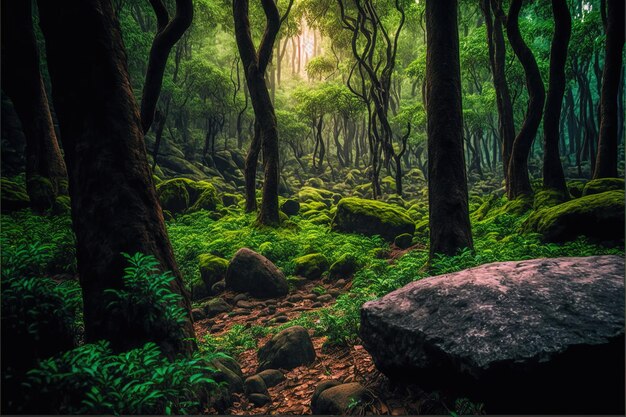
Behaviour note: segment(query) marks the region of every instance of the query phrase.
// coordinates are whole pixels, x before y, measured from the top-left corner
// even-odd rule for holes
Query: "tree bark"
[[[514,51],[524,69],[529,99],[526,114],[521,129],[514,141],[509,165],[507,195],[509,199],[514,199],[523,195],[532,195],[533,191],[530,182],[528,168],[528,159],[531,148],[541,121],[545,95],[544,87],[536,61],[533,54],[524,41],[519,30],[519,15],[523,0],[511,0],[507,21],[507,36]]]
[[[624,44],[624,0],[606,0],[608,8],[606,15],[607,24],[604,68],[602,78],[602,86],[600,102],[600,128],[596,164],[593,178],[617,177],[618,121],[618,89],[622,65],[622,51]]]
[[[30,1],[10,1],[3,4],[2,19],[2,43],[1,47],[2,69],[2,89],[12,101],[16,112],[20,120],[26,141],[26,175],[27,191],[32,209],[39,213],[51,208],[59,194],[67,194],[67,171],[58,143],[39,66],[39,57],[32,22],[32,6]]]
[[[144,345],[148,341],[157,342],[168,356],[193,349],[193,343],[186,339],[194,337],[189,300],[173,255],[148,163],[139,110],[132,91],[127,68],[126,56],[117,19],[109,1],[95,0],[65,0],[60,3],[41,0],[39,4],[41,27],[44,33],[55,106],[59,119],[69,176],[73,226],[76,236],[78,268],[84,301],[85,338],[88,343],[106,338],[117,351]],[[122,289],[124,269],[127,264],[121,252],[132,254],[138,252],[154,255],[163,269],[173,272],[172,290],[183,296],[182,306],[187,310],[186,321],[181,332],[166,325],[164,316],[154,320],[146,314],[138,320],[116,317],[108,313],[105,289]]]
[[[152,125],[157,104],[161,90],[163,77],[169,54],[172,48],[190,26],[193,19],[193,7],[192,0],[176,0],[176,14],[170,22],[167,9],[161,0],[149,0],[156,15],[157,21],[157,32],[151,46],[141,100],[141,119],[143,132],[147,133]]]
[[[458,5],[456,0],[443,1],[435,0],[426,0],[427,49],[426,76],[427,87],[428,176],[430,237],[430,259],[436,254],[455,255],[460,248],[473,247],[469,217],[466,170],[463,149],[461,87],[458,32],[449,28],[457,28],[457,19]]]
[[[565,73],[565,67],[571,30],[571,18],[566,0],[552,0],[552,9],[555,22],[555,28],[551,46],[549,84],[544,113],[544,133],[543,137],[544,147],[543,172],[543,186],[560,192],[566,195],[567,189],[559,151],[559,142],[561,134],[561,111],[566,82]]]

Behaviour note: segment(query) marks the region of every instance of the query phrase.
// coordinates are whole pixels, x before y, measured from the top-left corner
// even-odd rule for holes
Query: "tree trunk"
[[[552,0],[552,9],[555,22],[555,28],[551,47],[549,85],[544,113],[544,133],[543,137],[544,147],[543,172],[543,187],[567,194],[567,188],[560,158],[559,148],[561,111],[566,82],[565,75],[565,67],[568,47],[571,31],[571,18],[566,0]]]
[[[16,112],[20,120],[26,141],[26,184],[31,206],[34,211],[40,213],[52,207],[58,194],[67,194],[67,171],[58,143],[39,66],[39,56],[33,30],[31,1],[11,1],[3,4],[2,17],[2,89],[12,101]]]
[[[537,64],[533,54],[524,41],[519,30],[519,15],[523,0],[511,0],[507,21],[507,35],[514,51],[524,69],[529,99],[526,114],[520,131],[514,141],[509,168],[507,195],[511,200],[524,195],[532,195],[533,191],[530,182],[528,168],[528,157],[541,120],[545,96],[545,90]]]
[[[596,165],[593,178],[617,177],[618,122],[618,89],[622,65],[622,51],[624,44],[624,0],[607,0],[607,22],[605,56],[605,60],[602,80],[600,120],[600,127]]]
[[[69,177],[73,225],[76,236],[78,268],[84,301],[85,338],[88,343],[106,338],[116,350],[123,350],[140,346],[149,341],[157,342],[168,357],[180,352],[189,352],[193,347],[194,332],[190,315],[190,303],[174,258],[148,163],[139,112],[130,83],[119,24],[109,1],[93,0],[66,0],[61,3],[42,0],[38,2],[40,13],[40,24],[45,37],[49,70],[53,88],[53,97],[60,125]],[[133,254],[137,252],[154,255],[163,269],[171,271],[175,279],[171,283],[173,291],[183,296],[182,304],[187,313],[183,329],[171,327],[164,317],[152,318],[146,313],[132,321],[127,317],[116,317],[107,312],[108,297],[104,290],[122,288],[124,269],[127,264],[121,252]]]
[[[463,149],[461,88],[458,32],[448,28],[456,28],[458,7],[457,0],[440,1],[436,0],[426,0],[427,53],[426,74],[427,86],[428,164],[429,217],[430,225],[430,259],[436,254],[455,255],[460,248],[473,247],[469,217],[466,170]]]

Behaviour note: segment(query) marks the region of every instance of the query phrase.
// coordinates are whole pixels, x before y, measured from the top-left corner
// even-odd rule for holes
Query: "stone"
[[[236,307],[241,308],[247,309],[251,309],[254,308],[255,305],[254,304],[244,300],[241,300],[236,303]]]
[[[307,330],[300,326],[294,326],[286,329],[277,334],[260,349],[257,354],[259,364],[258,371],[262,371],[266,369],[293,369],[299,366],[310,364],[315,360],[316,356],[314,348],[311,339]]]
[[[233,303],[237,303],[240,301],[246,301],[250,298],[245,294],[236,294],[233,299]]]
[[[311,400],[311,404],[315,404],[317,403],[317,399],[322,392],[327,389],[336,386],[341,385],[341,382],[340,382],[336,380],[325,380],[318,384],[314,392]]]
[[[370,400],[370,396],[366,389],[359,383],[353,382],[329,387],[321,391],[315,401],[311,403],[311,407],[313,414],[320,415],[331,415],[348,414],[352,405],[363,405]]]
[[[224,382],[228,385],[228,390],[231,394],[244,392],[244,386],[240,368],[236,368],[231,364],[227,363],[223,358],[215,359],[211,362],[211,366],[217,370],[213,377],[217,383]]]
[[[287,301],[294,303],[302,301],[303,299],[301,295],[296,295],[298,294],[290,296],[287,300],[289,300]]]
[[[333,301],[333,299],[332,295],[328,294],[325,294],[318,296],[317,301],[320,302],[324,303],[328,302]]]
[[[204,319],[206,317],[204,312],[203,309],[199,308],[195,308],[191,310],[193,320],[196,321]]]
[[[225,301],[221,298],[214,298],[205,303],[201,306],[204,310],[206,317],[209,318],[215,317],[221,313],[229,312],[232,310],[232,306]]]
[[[594,256],[589,257],[542,259],[494,263],[454,273],[415,281],[379,299],[365,303],[361,310],[360,337],[378,369],[394,381],[415,383],[428,390],[444,390],[485,404],[488,414],[624,414],[624,258],[620,256]]]
[[[359,266],[357,260],[355,256],[351,254],[343,254],[340,258],[335,261],[330,267],[328,277],[332,279],[336,279],[342,277],[351,277],[357,270]]]
[[[396,236],[404,233],[413,234],[415,229],[415,224],[405,211],[395,206],[380,201],[365,199],[354,197],[347,197],[339,201],[336,212],[331,225],[332,229],[336,231],[352,233],[358,233],[370,236],[377,235],[388,241],[392,242]]]
[[[247,292],[252,296],[256,298],[269,298],[286,295],[288,292],[288,284],[284,275],[273,263],[263,256],[246,248],[242,248],[235,254],[228,267],[225,280],[226,287],[237,292]]]
[[[212,290],[213,285],[224,279],[228,266],[228,261],[224,259],[211,254],[202,254],[198,256],[199,264],[200,276],[206,287]]]
[[[619,241],[624,239],[624,205],[625,193],[621,191],[610,191],[589,195],[547,208],[533,212],[523,224],[523,231],[540,233],[544,242],[562,242],[574,239],[579,236],[583,235],[595,240],[606,241]]]
[[[258,375],[254,375],[245,379],[244,386],[244,390],[247,395],[251,394],[256,393],[267,395],[269,395],[267,387],[262,377]]]
[[[265,405],[270,402],[271,402],[271,398],[267,395],[256,393],[254,393],[250,395],[249,394],[248,398],[254,405],[259,407]]]
[[[293,259],[294,265],[294,274],[305,277],[309,279],[319,279],[323,273],[327,271],[329,267],[329,263],[327,259],[323,254],[318,253],[314,253]]]
[[[217,282],[211,287],[211,292],[214,294],[218,294],[222,293],[225,289],[225,282],[226,281],[222,280]]]
[[[289,216],[297,215],[300,209],[300,203],[295,199],[287,199],[281,204],[280,208],[282,212]]]
[[[394,243],[398,248],[402,249],[406,249],[411,246],[413,237],[412,234],[405,233],[399,235],[395,237],[394,242]]]
[[[266,369],[257,375],[262,378],[268,388],[273,387],[277,385],[286,379],[283,373],[278,370],[274,369]]]
[[[275,323],[285,323],[289,321],[288,317],[284,315],[281,315],[274,317],[273,320]]]
[[[624,179],[620,178],[600,178],[598,179],[594,179],[586,183],[584,187],[582,192],[582,196],[584,196],[602,193],[608,191],[620,190],[624,191],[625,187],[625,183]]]

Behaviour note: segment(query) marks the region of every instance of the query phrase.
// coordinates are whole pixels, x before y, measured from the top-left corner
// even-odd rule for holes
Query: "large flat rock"
[[[596,256],[592,257],[543,259],[489,264],[455,273],[422,279],[362,306],[360,335],[376,366],[392,380],[411,383],[484,402],[488,413],[593,413],[624,414],[624,259],[619,256]]]

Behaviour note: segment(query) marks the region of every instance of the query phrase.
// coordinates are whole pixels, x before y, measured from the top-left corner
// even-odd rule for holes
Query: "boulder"
[[[172,213],[181,213],[187,211],[196,211],[201,209],[214,210],[220,201],[217,196],[217,192],[215,188],[212,184],[205,181],[195,181],[185,178],[174,178],[160,183],[157,187],[157,194],[161,203],[162,208]]]
[[[436,389],[484,403],[488,413],[511,414],[624,414],[624,260],[622,256],[594,256],[578,258],[562,258],[493,263],[454,273],[415,281],[379,299],[365,303],[361,310],[360,337],[379,370],[395,381],[415,383],[429,390]]]
[[[258,375],[254,375],[245,379],[244,385],[244,389],[246,394],[248,395],[256,393],[260,394],[269,395],[268,390],[263,378]]]
[[[300,203],[295,199],[287,199],[282,203],[280,207],[282,212],[288,215],[289,216],[297,215],[300,209]]]
[[[624,179],[620,178],[598,178],[590,181],[586,183],[582,191],[582,196],[584,196],[602,193],[608,191],[620,190],[624,191],[625,187],[625,183]]]
[[[323,273],[327,271],[329,267],[329,263],[327,259],[323,254],[317,253],[311,254],[296,258],[293,261],[295,266],[294,269],[294,274],[296,275],[305,277],[309,279],[319,279]]]
[[[356,272],[359,267],[358,262],[356,258],[353,254],[343,254],[340,258],[335,261],[330,267],[328,276],[332,279],[350,277]]]
[[[625,195],[624,191],[608,191],[603,193],[590,195],[572,200],[552,207],[536,211],[530,215],[523,225],[525,231],[541,233],[545,242],[561,242],[575,239],[578,235],[584,235],[593,239],[606,241],[619,240],[624,240],[624,203]]]
[[[229,264],[227,260],[211,254],[202,254],[198,256],[199,263],[199,267],[201,278],[207,288],[212,291],[212,287],[218,282],[224,279]]]
[[[237,292],[247,292],[252,296],[256,298],[270,298],[287,295],[288,291],[288,284],[284,275],[273,263],[263,256],[247,248],[242,248],[235,254],[228,267],[225,280],[226,288],[231,289]]]
[[[339,201],[336,213],[332,221],[332,229],[338,231],[352,233],[359,233],[370,236],[375,235],[379,235],[383,238],[389,241],[393,241],[395,237],[403,233],[407,233],[412,235],[415,229],[415,225],[408,215],[402,210],[394,206],[378,201],[353,197],[347,197]]]
[[[353,382],[329,387],[321,391],[314,401],[312,400],[311,405],[312,413],[316,415],[335,415],[348,414],[352,408],[359,406],[363,406],[370,400],[370,396],[366,389],[359,383]]]
[[[262,378],[268,388],[273,387],[277,385],[286,379],[283,373],[278,370],[274,369],[266,369],[257,375]]]
[[[317,385],[312,397],[311,402],[312,406],[317,403],[317,399],[321,393],[325,390],[342,384],[340,382],[336,380],[326,380],[324,381],[323,381]]]
[[[299,366],[309,364],[315,360],[316,356],[314,348],[311,339],[307,330],[300,326],[294,326],[286,329],[277,334],[269,341],[264,346],[260,348],[257,355],[259,364],[258,372],[268,369],[293,369]]]
[[[253,393],[248,396],[249,401],[256,406],[260,407],[270,402],[271,398],[267,395],[258,393]]]

